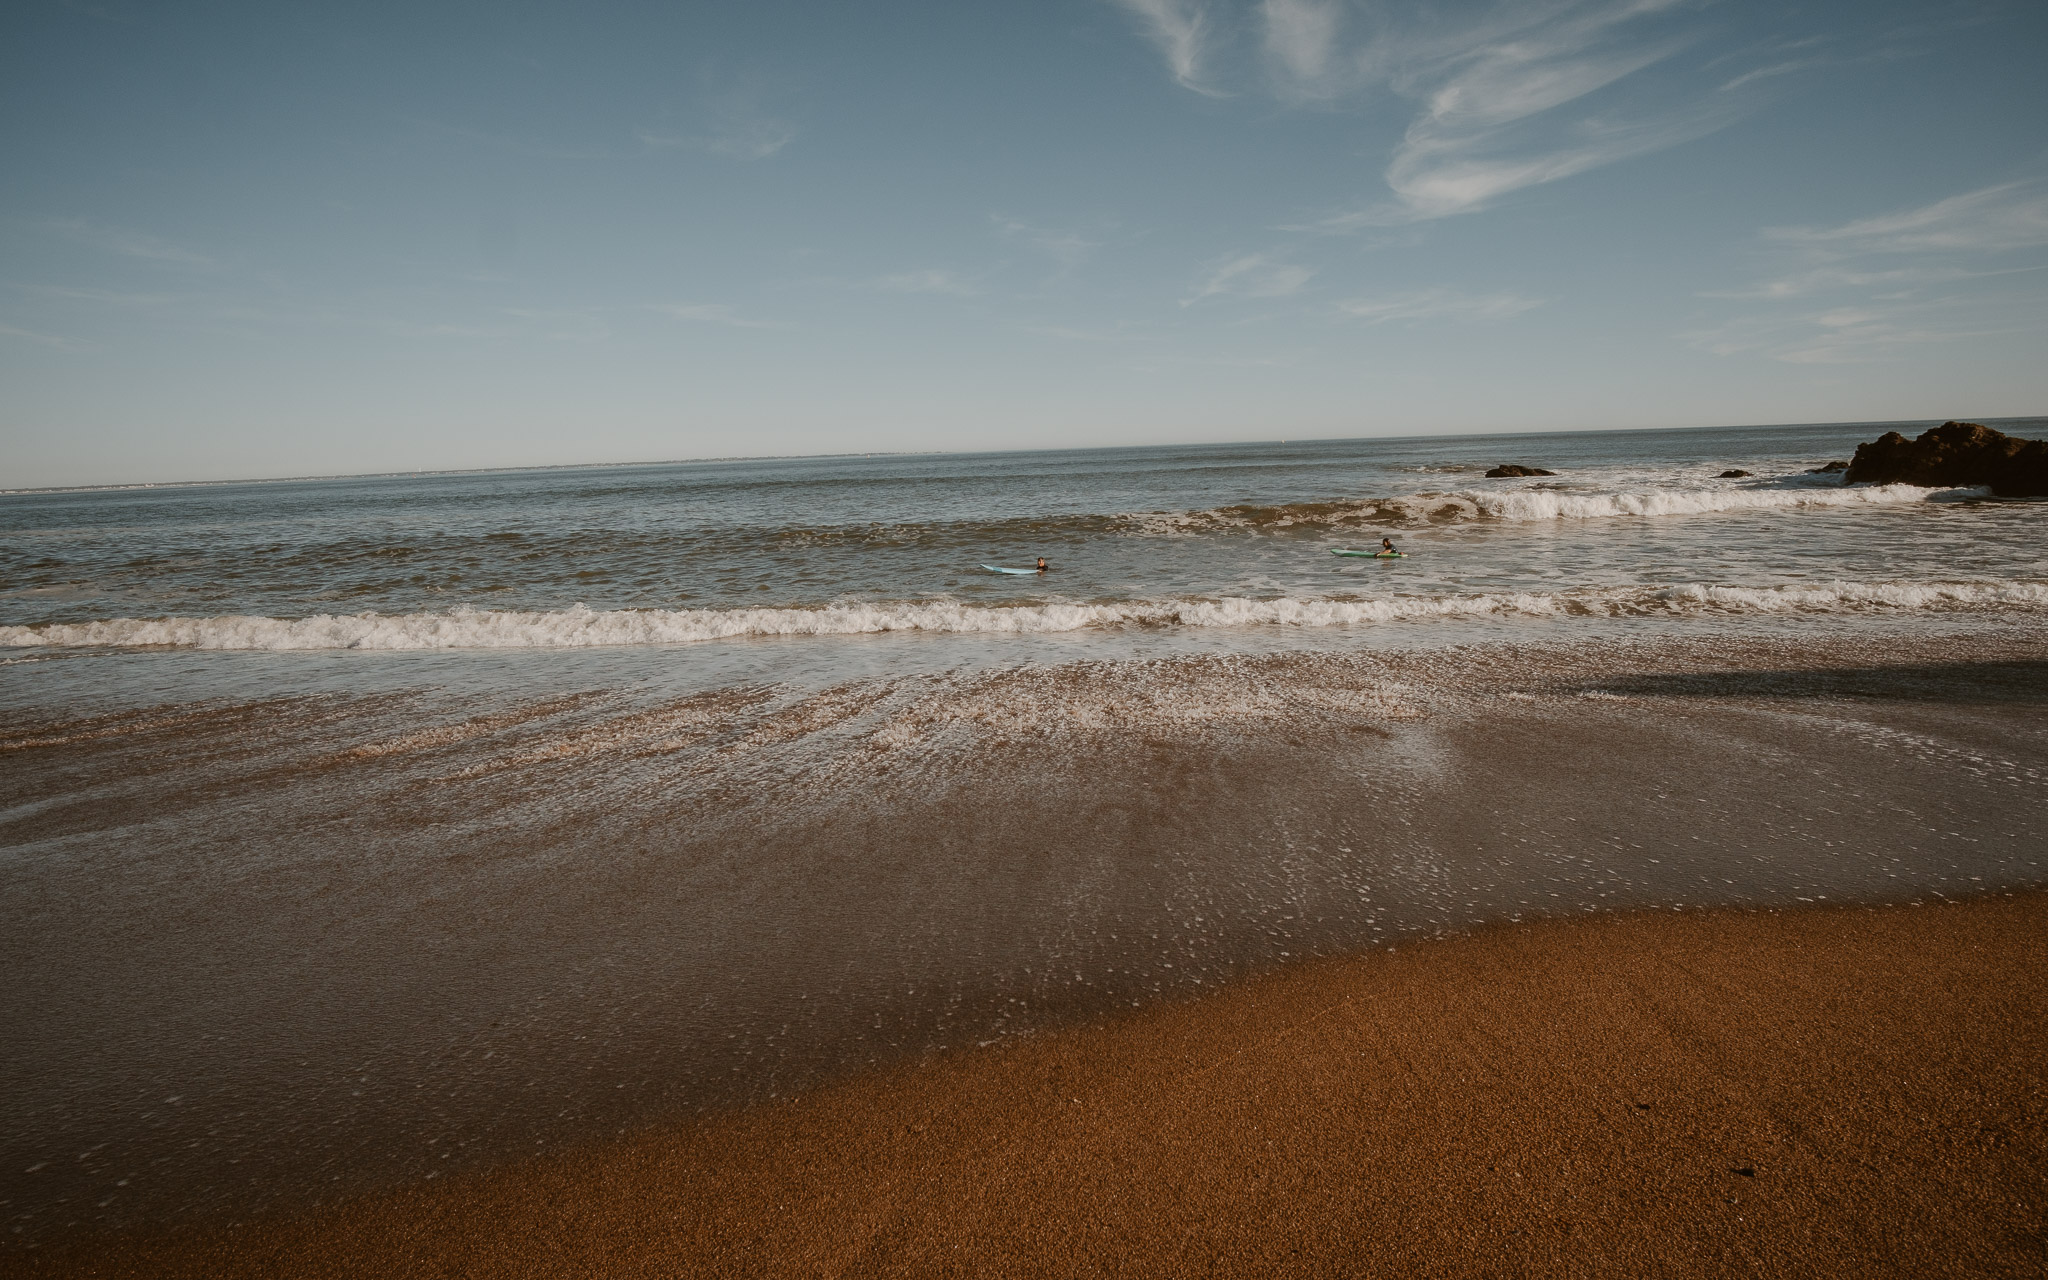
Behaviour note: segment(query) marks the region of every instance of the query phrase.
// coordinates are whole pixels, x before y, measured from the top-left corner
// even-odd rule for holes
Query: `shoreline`
[[[1010,1041],[1258,980],[1261,973],[1501,922],[1657,909],[1888,901],[2042,888],[2048,639],[2020,627],[1999,636],[1713,641],[1179,658],[860,678],[819,687],[736,685],[686,695],[564,683],[508,697],[404,691],[195,704],[29,727],[0,742],[12,872],[0,909],[14,982],[0,1016],[33,1030],[1,1064],[0,1197],[11,1219],[0,1247],[353,1200],[896,1069],[950,1046]]]
[[[1643,912],[1483,928],[1464,936],[1303,963],[1237,981],[1210,995],[890,1067],[795,1097],[299,1213],[67,1240],[12,1257],[22,1276],[239,1276],[881,1274],[1692,1274],[1735,1269],[1772,1274],[2022,1274],[2048,1260],[2048,1016],[2048,892],[1927,905]]]

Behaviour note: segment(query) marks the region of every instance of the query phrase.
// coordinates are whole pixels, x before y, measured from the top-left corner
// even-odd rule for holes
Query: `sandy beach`
[[[1212,997],[927,1060],[711,1121],[656,1128],[493,1171],[308,1212],[64,1244],[12,1260],[17,1274],[51,1277],[897,1275],[2035,1275],[2048,1260],[2048,896],[2024,893],[1943,905],[1659,913],[1516,926],[1306,965],[1242,982]]]

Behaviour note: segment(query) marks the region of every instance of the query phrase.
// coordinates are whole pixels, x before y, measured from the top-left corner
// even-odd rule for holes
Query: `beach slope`
[[[2016,894],[1926,905],[1637,913],[1523,925],[1299,965],[1242,981],[1206,998],[916,1061],[790,1099],[308,1212],[109,1238],[61,1240],[13,1260],[24,1275],[117,1277],[880,1275],[2037,1275],[2048,1262],[2048,894]]]

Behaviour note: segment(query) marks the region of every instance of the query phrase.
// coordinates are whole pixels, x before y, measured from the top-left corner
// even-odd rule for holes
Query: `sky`
[[[2048,413],[2048,8],[2038,0],[1538,0],[1423,4],[1405,0],[751,0],[747,3],[214,3],[12,0],[0,31],[0,488],[884,450],[968,450],[1534,430],[2024,416]]]

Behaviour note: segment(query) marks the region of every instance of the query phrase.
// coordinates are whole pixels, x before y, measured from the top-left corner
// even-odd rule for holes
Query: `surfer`
[[[1389,537],[1383,537],[1382,542],[1382,552],[1388,554],[1400,554],[1397,550]]]
[[[1046,572],[1050,567],[1043,556],[1037,558],[1036,563],[1036,571],[1040,573]]]

